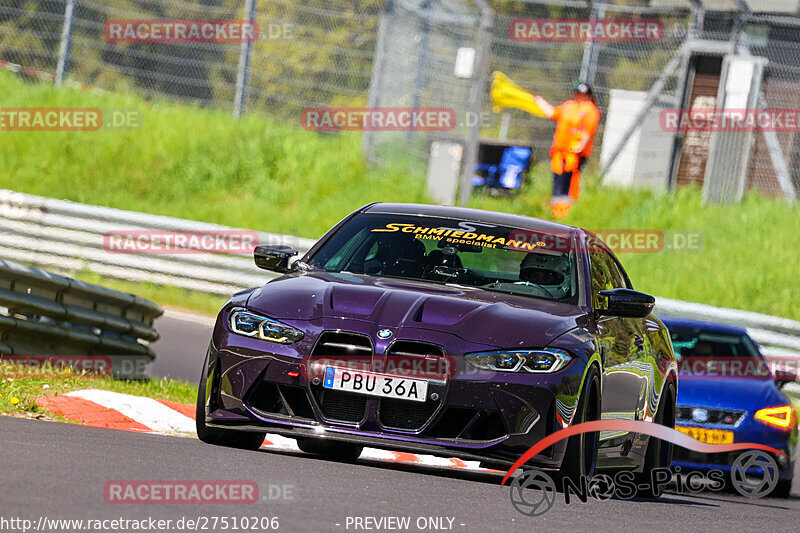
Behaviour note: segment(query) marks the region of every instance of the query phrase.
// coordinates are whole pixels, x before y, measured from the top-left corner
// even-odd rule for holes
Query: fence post
[[[417,59],[415,79],[412,95],[412,108],[417,109],[421,106],[422,95],[425,82],[425,75],[431,28],[431,16],[434,0],[424,0],[421,6],[423,12],[422,31]],[[412,121],[412,126],[407,133],[410,139],[414,134],[414,127]]]
[[[791,203],[795,201],[797,196],[797,192],[792,182],[790,174],[777,133],[767,128],[761,130],[766,147],[779,185],[784,195],[785,199]],[[742,31],[741,40],[738,47],[739,53],[746,57],[752,57],[747,40],[747,36]],[[763,87],[759,87],[759,92],[756,104],[756,109],[768,109],[768,103],[764,92]]]
[[[605,174],[609,171],[614,162],[624,148],[627,142],[639,126],[663,89],[668,79],[675,73],[682,62],[684,56],[691,53],[691,47],[689,42],[685,42],[678,50],[674,52],[672,57],[668,63],[663,69],[658,77],[650,88],[641,107],[631,122],[627,127],[620,139],[602,166],[602,173]]]
[[[582,59],[581,69],[579,77],[579,81],[592,85],[594,81],[596,69],[597,51],[595,39],[591,38],[584,44],[584,53]],[[598,20],[604,18],[606,7],[605,3],[599,5],[594,1],[592,1],[591,23],[596,24]]]
[[[379,19],[377,35],[372,64],[372,69],[367,101],[367,107],[372,108],[379,107],[382,101],[382,94],[385,72],[384,63],[386,55],[386,49],[389,43],[389,33],[395,16],[394,7],[394,0],[386,0]],[[371,131],[364,131],[362,135],[362,153],[367,162],[373,163],[376,157],[375,148],[375,133]]]
[[[71,47],[71,41],[73,28],[74,12],[78,0],[67,0],[65,11],[64,20],[60,42],[59,54],[58,59],[54,84],[57,88],[62,85],[64,77],[68,70],[68,65]]]
[[[248,88],[252,47],[252,42],[249,40],[243,40],[241,44],[241,48],[238,66],[233,115],[234,119],[238,119],[245,111],[248,93]],[[255,0],[246,0],[245,5],[245,19],[250,22],[254,22],[256,18],[256,5]]]
[[[471,110],[475,119],[474,124],[469,126],[464,153],[464,164],[458,194],[457,204],[462,206],[467,204],[471,196],[472,190],[472,178],[478,154],[480,130],[482,125],[481,116],[483,99],[488,77],[488,61],[491,48],[491,33],[494,23],[494,10],[484,1],[478,2],[481,6],[480,27],[479,27],[475,82],[472,88],[471,103]]]

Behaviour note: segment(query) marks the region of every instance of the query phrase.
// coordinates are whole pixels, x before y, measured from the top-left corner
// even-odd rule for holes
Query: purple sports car
[[[289,264],[296,251],[285,246],[258,246],[254,254],[257,266],[283,275],[263,286],[236,294],[220,311],[204,365],[197,404],[197,432],[204,442],[256,450],[269,432],[296,438],[301,450],[347,461],[357,458],[364,446],[443,454],[507,468],[536,441],[571,424],[605,418],[624,418],[674,426],[677,389],[675,358],[667,328],[650,313],[655,299],[634,289],[623,268],[609,248],[590,231],[528,217],[441,206],[376,203],[357,210],[332,228],[301,259]],[[593,433],[575,436],[555,444],[530,462],[568,477],[591,474],[597,468],[626,468],[641,472],[671,465],[671,445],[642,435]]]

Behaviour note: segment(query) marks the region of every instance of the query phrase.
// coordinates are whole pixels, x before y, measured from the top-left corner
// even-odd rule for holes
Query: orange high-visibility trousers
[[[576,201],[578,198],[580,190],[580,186],[581,172],[579,168],[573,171],[570,183],[569,196],[572,201]]]
[[[580,158],[577,154],[570,152],[553,151],[551,154],[551,171],[557,174],[561,174],[570,172],[572,175],[570,181],[569,196],[572,201],[577,200],[580,190],[580,180],[581,176],[580,169]]]

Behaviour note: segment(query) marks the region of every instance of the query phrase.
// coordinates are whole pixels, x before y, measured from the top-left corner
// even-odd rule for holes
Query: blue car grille
[[[689,422],[701,424],[705,424],[729,426],[736,426],[743,418],[746,412],[741,410],[721,409],[711,409],[702,407],[684,406],[678,406],[677,411],[677,422]],[[706,414],[706,420],[699,419],[694,416],[694,410],[703,410]]]

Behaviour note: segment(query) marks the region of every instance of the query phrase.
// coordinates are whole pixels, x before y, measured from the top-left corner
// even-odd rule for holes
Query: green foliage
[[[96,204],[316,238],[350,211],[373,201],[425,202],[422,167],[405,173],[406,161],[395,161],[389,169],[369,169],[360,158],[360,135],[322,135],[251,116],[235,123],[227,113],[159,102],[147,105],[128,95],[97,96],[90,92],[25,84],[9,73],[0,73],[1,106],[70,106],[142,109],[144,122],[141,130],[82,132],[3,132],[3,148],[0,152],[0,187],[24,192]],[[796,252],[800,247],[800,208],[751,192],[736,206],[701,206],[701,192],[695,188],[681,189],[675,196],[638,190],[616,190],[601,186],[596,172],[590,169],[584,174],[582,194],[566,222],[592,229],[623,229],[688,230],[703,233],[703,245],[700,251],[622,254],[621,258],[637,288],[655,295],[800,318],[800,286],[797,282]],[[531,180],[519,196],[511,198],[474,197],[471,206],[548,218],[551,178],[546,163],[533,168]],[[218,302],[185,297],[179,290],[146,286],[142,289],[147,296],[172,305],[183,304],[210,312]],[[125,288],[137,293],[135,284]]]
[[[800,247],[800,206],[765,197],[754,191],[748,192],[741,204],[732,206],[701,205],[701,190],[694,188],[682,188],[675,195],[657,194],[643,190],[616,189],[602,186],[596,172],[584,173],[581,196],[565,222],[569,224],[597,230],[640,229],[699,232],[702,236],[702,246],[698,251],[646,253],[624,253],[619,256],[637,289],[659,296],[726,307],[751,310],[800,320],[800,286],[797,282],[796,252]],[[534,171],[533,182],[521,196],[513,199],[478,198],[473,203],[480,208],[518,213],[546,218],[549,211],[550,174],[545,165],[539,165]]]
[[[0,152],[0,187],[24,192],[255,229],[317,237],[348,212],[372,201],[402,199],[421,202],[424,198],[420,167],[412,177],[400,169],[369,170],[360,157],[360,134],[327,135],[310,132],[251,115],[234,122],[226,112],[155,102],[147,104],[126,95],[97,96],[89,92],[65,88],[59,91],[45,85],[26,85],[9,73],[0,73],[1,107],[28,106],[124,108],[142,110],[142,128],[130,131],[56,132],[3,132],[3,148]]]

